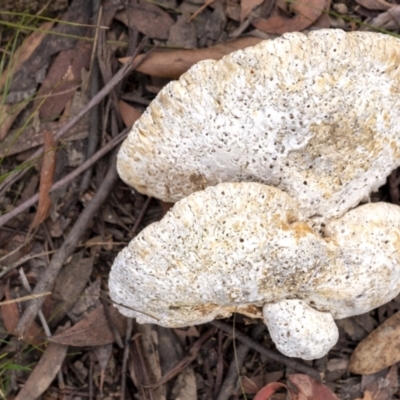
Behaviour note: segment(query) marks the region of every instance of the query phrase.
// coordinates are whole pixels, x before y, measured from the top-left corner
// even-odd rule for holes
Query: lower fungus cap
[[[400,263],[400,208],[391,204],[379,203],[363,205],[328,223],[324,235],[312,229],[300,212],[298,204],[286,193],[276,188],[256,183],[223,183],[191,195],[177,203],[162,220],[147,227],[132,240],[119,254],[113,264],[109,281],[110,295],[122,313],[142,323],[154,323],[169,327],[180,327],[203,323],[239,312],[251,317],[262,318],[262,306],[269,327],[279,336],[279,327],[272,328],[274,321],[269,311],[288,303],[290,299],[296,299],[295,307],[302,312],[305,321],[308,315],[314,315],[314,321],[325,320],[328,327],[332,318],[341,318],[366,312],[394,298],[400,292],[400,275],[397,268]],[[297,354],[301,357],[320,356],[331,344],[334,336],[331,331],[326,343],[321,342],[319,350],[311,349],[309,353],[302,347]],[[316,311],[310,312],[308,305]]]

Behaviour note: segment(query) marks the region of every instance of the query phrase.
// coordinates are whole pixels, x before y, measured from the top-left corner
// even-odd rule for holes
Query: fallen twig
[[[189,350],[189,354],[185,356],[170,370],[156,383],[148,386],[142,385],[143,388],[150,389],[154,389],[174,378],[176,376],[186,367],[195,360],[204,343],[208,341],[216,332],[215,328],[211,328],[205,333],[193,344]]]
[[[100,207],[107,198],[118,178],[115,163],[115,159],[116,153],[112,158],[109,169],[102,183],[93,197],[79,217],[60,248],[56,251],[44,273],[34,289],[34,294],[46,292],[52,288],[60,270],[67,258],[71,255],[86,231],[88,225],[98,211]],[[36,316],[45,299],[40,298],[30,302],[21,317],[16,329],[16,333],[21,337],[23,337]]]
[[[127,318],[127,324],[125,338],[123,357],[122,363],[121,380],[121,391],[120,400],[125,400],[126,383],[127,369],[129,354],[129,344],[131,340],[133,327],[133,322],[132,318]]]
[[[239,373],[247,355],[250,350],[250,348],[246,343],[242,343],[236,347],[235,357],[232,360],[228,369],[225,379],[223,383],[220,391],[218,395],[217,400],[228,400],[235,394],[234,392],[237,385]],[[253,339],[257,339],[260,334],[267,328],[261,324],[259,324],[253,328],[251,335]]]
[[[236,336],[234,337],[252,349],[266,356],[275,361],[290,367],[298,371],[308,375],[320,382],[321,380],[319,373],[313,368],[308,366],[297,360],[283,355],[279,353],[269,349],[261,345],[257,342],[233,327],[221,321],[214,321],[210,324],[227,333]]]

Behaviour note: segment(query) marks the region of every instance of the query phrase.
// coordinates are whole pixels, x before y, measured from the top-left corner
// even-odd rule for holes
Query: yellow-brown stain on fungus
[[[208,182],[205,176],[201,174],[193,173],[189,176],[189,180],[197,190],[202,190],[206,187]]]
[[[213,303],[209,303],[205,304],[202,304],[191,307],[194,312],[197,312],[204,316],[208,315],[216,309],[222,308],[218,305]]]
[[[311,227],[307,224],[303,222],[296,222],[290,226],[295,238],[298,240],[306,236],[311,234],[315,234]]]

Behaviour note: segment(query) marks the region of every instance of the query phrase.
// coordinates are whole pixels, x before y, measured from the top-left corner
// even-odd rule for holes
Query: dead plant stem
[[[118,178],[115,163],[115,152],[110,161],[110,167],[102,183],[90,202],[80,215],[70,232],[68,234],[60,248],[56,251],[43,275],[35,287],[33,293],[36,294],[50,291],[53,287],[56,279],[61,268],[69,256],[71,256],[79,242],[82,238],[88,226],[111,191]],[[43,297],[30,302],[21,317],[17,326],[16,331],[19,337],[23,337],[32,323],[44,301]]]
[[[227,324],[221,321],[215,321],[211,322],[212,325],[231,335],[234,333],[235,338],[248,346],[248,347],[273,360],[308,375],[312,377],[318,381],[321,381],[320,375],[315,369],[304,364],[297,360],[283,355],[279,353],[269,349],[263,346],[256,341],[252,339],[238,330]]]

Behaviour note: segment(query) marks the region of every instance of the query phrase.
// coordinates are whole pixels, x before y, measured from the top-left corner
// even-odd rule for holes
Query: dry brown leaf
[[[354,399],[357,400],[374,400],[371,394],[367,389],[364,393],[364,395],[362,399],[360,398]]]
[[[82,74],[81,72],[83,68],[87,69],[89,68],[91,52],[91,43],[81,41],[73,48],[67,49],[60,52],[52,64],[38,92],[37,97],[34,103],[34,109],[39,108],[39,117],[42,119],[53,119],[59,116],[65,107],[68,101],[72,99],[76,90],[82,82]]]
[[[19,114],[23,109],[27,106],[28,102],[22,101],[21,103],[15,104],[0,104],[0,141],[4,140],[8,133],[12,125]]]
[[[321,15],[325,8],[326,0],[294,0],[289,2],[293,11],[297,14],[292,18],[288,18],[276,15],[267,19],[257,18],[252,21],[252,25],[264,32],[271,34],[282,34],[288,32],[302,31],[312,25]]]
[[[390,366],[400,361],[400,349],[398,345],[400,341],[400,312],[397,312],[371,333],[362,341],[358,345],[350,357],[349,368],[350,371],[357,374],[372,374]]]
[[[176,23],[170,28],[168,37],[167,46],[189,49],[197,48],[197,34],[196,25],[192,21],[188,21],[188,13],[185,11],[182,15],[178,16]]]
[[[281,383],[277,382],[273,382],[265,386],[260,390],[257,393],[253,399],[254,400],[268,400],[272,394],[274,394],[277,390],[282,389],[282,388],[287,390],[289,395],[289,399],[293,399],[292,394],[292,393],[288,388],[287,386]]]
[[[242,22],[250,15],[254,8],[262,4],[264,0],[241,0],[240,22]]]
[[[366,8],[370,10],[387,10],[394,6],[394,4],[387,2],[384,0],[356,0],[357,3]]]
[[[295,392],[292,392],[292,396],[293,400],[338,400],[338,398],[332,391],[322,384],[314,379],[307,375],[301,374],[295,374],[293,375],[289,375],[288,380],[295,388]]]
[[[51,298],[52,303],[51,322],[52,326],[56,326],[74,305],[85,288],[91,274],[94,261],[94,259],[90,257],[83,257],[83,252],[80,252],[73,255],[71,260],[63,268],[57,278]],[[75,278],[79,275],[79,279]]]
[[[10,334],[15,335],[15,330],[17,325],[19,321],[19,311],[17,303],[12,303],[10,304],[2,305],[1,308],[2,317],[7,331]],[[39,346],[43,344],[44,334],[41,328],[34,322],[33,322],[23,340],[28,343],[34,345]],[[4,292],[6,301],[10,301],[11,297],[8,285],[5,285]]]
[[[331,23],[331,18],[328,13],[329,12],[323,12],[313,25],[313,29],[327,29],[332,28]],[[324,10],[329,10],[331,5],[331,0],[326,0]]]
[[[49,192],[53,183],[56,161],[56,151],[55,142],[51,133],[51,132],[45,130],[43,133],[44,137],[44,152],[40,178],[40,182],[38,206],[36,214],[32,224],[32,228],[36,228],[38,226],[47,218],[51,205],[51,200],[49,194]]]
[[[171,400],[198,400],[197,391],[196,376],[192,367],[186,367],[178,376],[174,383],[173,387],[171,391]]]
[[[195,19],[195,18],[199,15],[209,6],[215,2],[215,0],[205,0],[203,5],[202,5],[192,14],[190,18],[187,19],[187,21],[188,23]]]
[[[48,31],[53,28],[54,22],[47,22],[39,26],[38,30],[33,33],[25,39],[20,47],[13,54],[9,65],[1,75],[0,78],[0,91],[4,90],[4,85],[6,84],[7,80],[12,78],[12,76],[32,54],[35,49],[36,49],[46,36]]]
[[[388,30],[398,30],[400,27],[400,5],[396,5],[392,7],[392,8],[385,12],[381,13],[370,21],[370,25],[380,28]]]
[[[133,1],[131,0],[125,10],[120,12],[115,15],[116,19],[122,22],[127,26],[135,29],[147,36],[153,39],[160,39],[164,40],[168,39],[169,31],[170,27],[175,23],[169,14],[153,3],[145,0],[141,0]]]
[[[11,334],[15,334],[15,329],[17,325],[19,320],[19,315],[18,306],[15,302],[10,304],[4,305],[1,307],[4,324],[8,333]],[[5,291],[5,297],[6,301],[10,301],[11,299],[10,293],[8,284],[7,286],[6,284]]]
[[[259,375],[255,376],[249,377],[245,376],[244,375],[241,381],[241,385],[246,394],[253,394],[258,393],[265,383],[264,380],[264,376],[263,375]]]
[[[240,13],[241,11],[240,4],[232,1],[228,1],[226,7],[226,13],[229,18],[235,21],[239,22],[240,20]]]
[[[139,119],[142,114],[142,111],[130,105],[122,100],[119,100],[118,103],[120,113],[123,121],[126,127],[132,127],[133,123],[138,119]]]
[[[393,399],[393,395],[397,392],[398,388],[398,375],[397,366],[393,365],[386,373],[382,373],[382,372],[369,375],[364,375],[362,378],[361,387],[364,392],[364,399],[357,399],[360,400],[389,400]]]
[[[157,382],[161,379],[162,375],[159,352],[158,351],[158,335],[157,330],[155,325],[149,324],[137,324],[137,330],[140,335],[141,333],[140,340],[144,362],[146,366],[147,373],[149,377],[150,382]],[[166,387],[164,384],[153,389],[153,394],[156,399],[162,400],[166,400]]]
[[[89,313],[82,319],[72,327],[61,333],[50,338],[51,341],[54,342],[67,345],[80,347],[85,346],[100,346],[114,342],[114,337],[109,327],[102,303],[95,309]],[[125,331],[125,319],[114,307],[110,306],[109,311],[113,324],[123,337]]]
[[[232,41],[223,43],[207,48],[188,50],[160,51],[155,51],[148,55],[140,55],[135,58],[134,62],[144,60],[135,70],[150,75],[162,78],[176,79],[193,65],[198,62],[207,59],[212,59],[217,60],[230,53],[236,50],[245,48],[259,43],[262,39],[251,37],[245,37]],[[119,59],[120,63],[125,63],[129,61],[129,57]]]
[[[15,400],[35,400],[41,396],[48,388],[56,376],[61,367],[66,355],[68,347],[57,343],[49,343],[48,347],[42,355],[39,362],[29,376],[23,387],[15,398]]]

